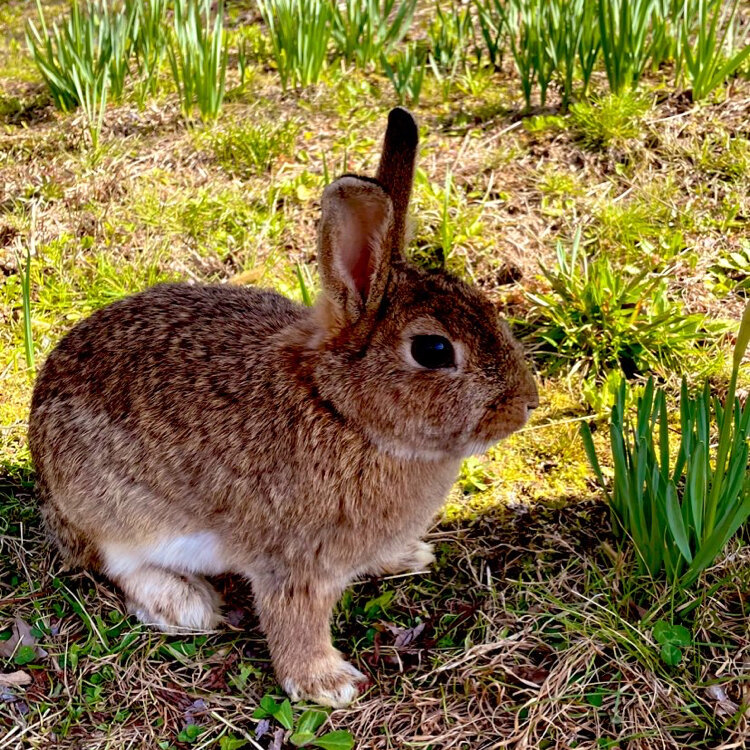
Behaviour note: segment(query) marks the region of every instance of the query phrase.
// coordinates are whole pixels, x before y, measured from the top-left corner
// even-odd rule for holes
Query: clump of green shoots
[[[269,34],[272,52],[284,91],[291,87],[306,87],[318,82],[326,66],[328,46],[332,35],[332,23],[334,4],[325,0],[258,0],[258,7]]]
[[[496,66],[501,54],[503,41],[507,42],[519,76],[526,107],[531,108],[533,88],[538,87],[541,106],[545,106],[550,85],[555,82],[562,93],[562,104],[565,108],[572,97],[576,72],[580,72],[585,93],[600,50],[599,32],[596,22],[596,7],[593,0],[488,0],[475,0],[482,40],[491,62]]]
[[[253,175],[259,175],[271,169],[278,158],[283,155],[289,156],[292,152],[299,126],[296,122],[284,120],[280,122],[257,122],[249,119],[244,121],[221,127],[217,125],[198,134],[197,141],[209,146],[217,160],[229,174],[245,179]]]
[[[689,5],[693,5],[697,28],[695,34],[691,33],[691,14],[686,12],[682,19],[680,52],[684,67],[684,75],[691,83],[693,100],[704,99],[735,73],[750,55],[750,44],[746,42],[733,51],[731,32],[733,28],[739,0],[735,0],[731,5],[710,0],[693,0]]]
[[[466,69],[469,53],[474,41],[474,28],[469,8],[459,10],[454,3],[449,10],[444,10],[436,4],[436,17],[428,29],[430,43],[429,64],[436,79],[442,84],[444,97],[448,94],[452,83],[458,74]]]
[[[197,104],[202,121],[215,120],[220,112],[224,97],[228,51],[225,31],[223,27],[224,11],[223,0],[219,1],[212,21],[212,0],[174,0],[174,29],[168,40],[167,53],[175,82],[178,88],[183,114],[187,121],[191,121],[193,106]]]
[[[405,46],[397,56],[389,61],[384,54],[381,58],[381,64],[386,75],[391,82],[398,99],[399,104],[407,104],[415,107],[419,100],[424,79],[426,63],[424,51],[414,43]]]
[[[166,53],[167,37],[166,29],[168,4],[167,0],[128,0],[128,4],[132,7],[133,19],[132,37],[133,41],[133,51],[139,78],[137,93],[139,103],[142,107],[148,95],[155,95],[159,73]]]
[[[617,94],[636,85],[646,69],[650,56],[650,49],[647,38],[655,8],[654,0],[598,0],[598,18],[603,62],[611,91]]]
[[[27,43],[32,56],[50,91],[55,106],[67,113],[81,105],[84,112],[86,125],[93,147],[98,145],[104,113],[109,96],[120,100],[123,92],[125,79],[129,69],[130,44],[133,16],[129,8],[112,9],[106,0],[88,0],[84,6],[77,0],[71,0],[69,17],[60,27],[55,23],[49,29],[40,0],[36,0],[40,29],[30,20],[26,30]]]
[[[706,335],[702,316],[685,314],[682,305],[669,298],[664,274],[654,274],[615,266],[609,256],[599,251],[589,257],[581,245],[580,230],[569,249],[559,242],[556,249],[557,262],[554,268],[541,268],[551,290],[529,295],[532,304],[531,313],[536,335],[544,343],[537,355],[546,363],[551,374],[571,367],[568,374],[581,376],[586,380],[604,377],[610,371],[623,371],[629,378],[652,371],[667,373],[678,372],[698,341]]]
[[[477,46],[477,55],[480,60],[486,52],[490,65],[497,70],[501,70],[505,48],[505,28],[501,16],[498,11],[498,0],[474,0],[474,5],[481,44]]]
[[[409,30],[416,7],[416,0],[365,0],[347,0],[343,3],[333,3],[332,36],[337,52],[346,59],[364,68],[371,63],[379,60],[381,54],[388,55],[395,49]]]
[[[680,402],[680,443],[676,458],[672,464],[666,393],[649,380],[643,394],[638,400],[635,423],[625,415],[626,383],[623,379],[610,419],[610,442],[614,466],[614,477],[610,490],[600,467],[590,429],[584,424],[581,431],[588,458],[610,506],[615,529],[634,545],[640,571],[655,577],[663,572],[680,587],[690,586],[719,555],[727,543],[750,515],[750,484],[747,480],[750,427],[750,407],[741,403],[736,394],[739,367],[750,340],[750,308],[749,304],[743,316],[733,356],[733,368],[724,405],[711,395],[708,383],[698,395],[691,396],[683,380]],[[718,435],[717,447],[712,451],[712,437]]]

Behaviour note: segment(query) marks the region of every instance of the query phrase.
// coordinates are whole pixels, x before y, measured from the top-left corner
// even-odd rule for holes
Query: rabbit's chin
[[[392,439],[385,439],[374,435],[370,437],[379,450],[401,460],[416,461],[433,461],[460,460],[472,455],[483,454],[500,440],[472,440],[465,442],[458,442],[446,448],[408,445]]]

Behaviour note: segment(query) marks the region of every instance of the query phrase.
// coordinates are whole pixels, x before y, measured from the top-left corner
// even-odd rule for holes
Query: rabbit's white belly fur
[[[102,544],[101,551],[107,571],[112,576],[127,575],[145,566],[154,566],[178,572],[212,575],[227,572],[227,567],[219,537],[214,532],[204,531],[163,539],[147,545],[132,545],[120,542]]]

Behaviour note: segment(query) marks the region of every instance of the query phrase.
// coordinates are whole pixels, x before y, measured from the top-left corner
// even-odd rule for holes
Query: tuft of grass
[[[709,270],[716,281],[713,286],[713,292],[721,297],[733,293],[746,298],[750,295],[750,241],[746,240],[736,250],[723,252]]]
[[[690,82],[693,100],[697,101],[705,98],[719,87],[743,65],[750,55],[750,45],[747,38],[747,29],[742,32],[746,38],[733,48],[736,41],[734,37],[735,23],[739,0],[729,3],[712,0],[694,0],[687,2],[682,20],[680,52],[684,67],[684,77]]]
[[[430,67],[437,80],[443,84],[443,96],[447,99],[452,83],[460,73],[466,73],[470,49],[474,42],[474,30],[472,17],[469,8],[459,10],[454,3],[449,10],[443,11],[440,5],[436,6],[436,16],[428,28],[429,44],[430,49],[428,57]]]
[[[486,200],[492,187],[491,183],[477,204],[469,206],[469,199],[464,188],[456,184],[452,170],[448,169],[442,185],[429,181],[424,174],[418,171],[415,183],[415,200],[422,222],[412,258],[419,264],[429,268],[446,268],[454,272],[465,271],[466,255],[460,252],[467,243],[481,237],[483,229],[482,217]]]
[[[138,191],[128,209],[129,214],[150,233],[157,233],[160,243],[178,257],[185,255],[210,260],[215,270],[243,271],[255,263],[258,251],[266,245],[274,245],[284,231],[287,223],[283,213],[278,207],[278,191],[274,187],[268,195],[248,200],[246,188],[237,186],[176,191],[166,191],[158,186],[149,185]],[[118,236],[119,227],[116,223],[112,228],[114,238]]]
[[[615,94],[620,94],[637,85],[646,69],[650,56],[650,50],[647,40],[648,34],[655,8],[654,0],[598,0],[598,20],[602,57],[611,92]]]
[[[750,176],[750,138],[738,133],[733,133],[717,128],[698,141],[686,152],[686,156],[705,174],[715,176],[722,180],[740,182]]]
[[[543,18],[542,9],[547,6],[543,0],[511,0],[507,4],[496,0],[496,7],[505,26],[511,52],[520,81],[527,111],[531,108],[532,94],[535,84],[540,88],[540,103],[543,108],[546,104],[547,90],[554,74],[554,67],[546,37],[547,30],[543,27]]]
[[[473,6],[475,11],[481,39],[481,45],[477,44],[477,55],[481,59],[486,52],[491,67],[496,70],[502,69],[503,58],[505,49],[505,28],[502,15],[498,11],[497,0],[473,0]]]
[[[55,22],[49,30],[40,0],[36,0],[40,29],[30,20],[27,25],[26,36],[28,47],[57,107],[67,112],[81,106],[84,111],[86,124],[93,148],[97,148],[104,113],[110,93],[116,98],[121,98],[128,66],[130,32],[132,25],[132,14],[124,7],[114,11],[105,0],[89,0],[83,9],[78,0],[71,0],[70,14],[61,28]]]
[[[622,148],[630,141],[639,137],[643,131],[643,116],[650,106],[644,97],[632,92],[626,92],[620,95],[610,94],[573,104],[570,109],[572,123],[584,146],[591,149]]]
[[[383,54],[390,55],[397,47],[408,32],[413,20],[417,0],[395,0],[345,0],[345,2],[334,4],[332,19],[332,38],[336,51],[347,60],[365,68],[378,61]]]
[[[696,344],[707,337],[702,316],[685,314],[680,304],[669,299],[665,276],[628,268],[616,268],[606,254],[598,254],[589,259],[581,247],[579,230],[569,252],[561,242],[557,246],[557,263],[554,269],[541,269],[551,288],[549,292],[528,295],[532,303],[530,315],[535,325],[536,335],[543,344],[538,354],[552,373],[568,370],[570,375],[579,374],[586,379],[601,379],[613,370],[622,371],[629,377],[656,371],[667,377],[684,372]]]
[[[61,27],[55,23],[49,29],[41,1],[36,1],[39,29],[31,19],[27,22],[26,37],[29,50],[49,90],[56,106],[63,111],[71,111],[80,105],[90,114],[92,102],[96,103],[111,90],[113,98],[121,98],[128,62],[130,29],[132,25],[132,15],[124,6],[115,12],[105,0],[86,0],[85,6],[80,0],[71,0],[69,17]]]
[[[637,194],[630,199],[617,202],[601,201],[595,211],[596,222],[592,230],[602,248],[615,258],[632,263],[641,258],[649,258],[649,262],[656,268],[662,267],[663,263],[679,256],[687,257],[686,238],[695,228],[695,217],[678,210],[675,195],[679,187],[659,180],[655,184],[639,186]]]
[[[416,43],[411,43],[402,47],[401,51],[389,61],[385,55],[381,55],[381,64],[384,71],[391,83],[396,94],[399,104],[415,107],[419,101],[424,80],[426,65],[426,51]]]
[[[494,13],[501,20],[521,83],[526,109],[530,109],[533,89],[538,85],[541,107],[545,106],[550,85],[555,82],[561,93],[561,105],[564,110],[573,97],[575,77],[580,74],[585,95],[601,47],[600,36],[596,23],[596,10],[592,0],[512,0],[506,3],[494,0]],[[485,3],[480,18],[488,13],[489,3]]]
[[[156,95],[159,75],[166,55],[168,39],[167,22],[168,0],[127,0],[133,7],[132,45],[138,76],[137,97],[140,105],[143,106],[147,97]]]

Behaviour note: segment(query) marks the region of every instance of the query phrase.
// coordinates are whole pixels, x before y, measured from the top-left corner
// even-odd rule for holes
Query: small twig
[[[8,605],[21,603],[32,599],[36,599],[50,594],[52,592],[48,589],[37,592],[33,592],[23,596],[6,598],[7,599],[0,599],[0,608]]]
[[[587,421],[592,421],[602,417],[606,416],[608,412],[599,412],[592,415],[588,415],[550,422],[538,425],[533,425],[521,428],[520,430],[517,430],[515,434],[517,434],[545,429],[550,427]]]

